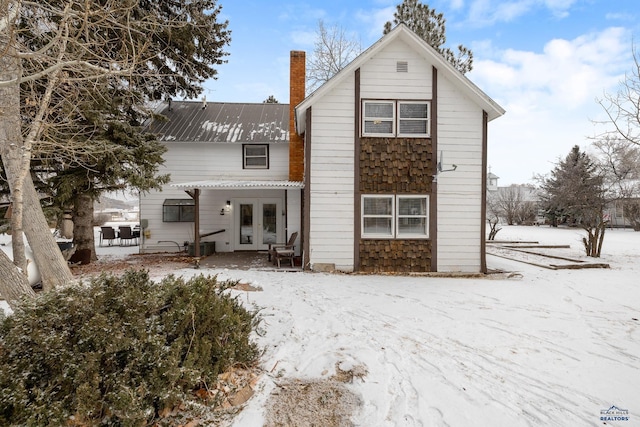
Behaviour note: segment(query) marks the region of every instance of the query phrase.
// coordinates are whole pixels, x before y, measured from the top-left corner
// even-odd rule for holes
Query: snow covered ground
[[[263,289],[257,292],[234,291],[246,305],[259,308],[263,317],[262,333],[254,338],[266,350],[261,363],[265,371],[256,393],[235,419],[234,426],[262,426],[266,399],[277,384],[290,378],[323,379],[335,374],[338,363],[343,370],[358,366],[366,368],[367,375],[346,386],[362,398],[363,404],[352,420],[358,426],[553,426],[592,425],[640,426],[640,242],[640,233],[627,230],[607,230],[601,261],[611,264],[611,269],[549,270],[488,255],[488,267],[520,273],[512,276],[497,275],[486,278],[448,278],[227,270],[187,269],[176,271],[177,275],[218,274],[220,279],[237,279]],[[581,230],[507,226],[497,234],[498,240],[535,240],[547,244],[570,244],[563,254],[582,258]],[[628,412],[626,421],[600,420],[614,415],[600,414],[613,406]],[[98,252],[113,256],[138,250],[131,248],[98,248]]]
[[[262,391],[251,400],[236,420],[235,426],[261,426],[264,400],[280,377],[323,378],[335,373],[335,363],[366,367],[368,373],[362,381],[357,379],[349,387],[363,398],[364,406],[352,421],[360,426],[533,426],[602,425],[600,411],[615,406],[629,411],[629,421],[606,422],[610,425],[640,426],[640,320],[640,233],[624,230],[607,231],[602,261],[611,263],[612,269],[548,270],[489,256],[489,267],[521,272],[521,279],[473,279],[324,274],[223,271],[219,276],[243,280],[264,289],[241,296],[247,302],[262,308],[266,334],[257,341],[267,349],[262,365],[270,374],[264,378]],[[537,240],[543,243],[570,244],[572,255],[582,257],[580,230],[539,227],[507,227],[498,234],[499,239]]]

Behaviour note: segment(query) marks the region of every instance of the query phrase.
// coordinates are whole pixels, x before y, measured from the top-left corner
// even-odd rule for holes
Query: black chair
[[[129,226],[121,226],[120,228],[119,226],[119,231],[120,245],[122,246],[125,242],[131,243],[135,245],[137,245],[137,240],[132,231],[131,227]]]
[[[117,236],[115,230],[111,227],[102,226],[100,232],[100,246],[103,246],[103,241],[108,241],[109,245],[111,246],[113,242],[113,241],[117,239]]]

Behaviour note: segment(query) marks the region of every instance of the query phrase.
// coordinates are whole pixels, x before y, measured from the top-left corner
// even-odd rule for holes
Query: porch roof
[[[226,190],[231,189],[239,190],[262,189],[300,189],[305,187],[303,182],[284,180],[220,180],[203,180],[181,183],[176,183],[170,184],[171,187],[183,189],[197,188],[202,189],[222,189]]]

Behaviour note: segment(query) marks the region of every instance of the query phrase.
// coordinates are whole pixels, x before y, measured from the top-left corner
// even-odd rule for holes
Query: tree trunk
[[[75,250],[88,249],[91,251],[91,261],[97,260],[95,248],[95,244],[93,222],[94,210],[93,199],[90,195],[80,194],[74,198],[73,205],[72,218],[74,226],[74,242]]]
[[[4,87],[0,87],[0,154],[8,178],[10,166],[16,167],[12,175],[20,177],[20,167],[23,156],[21,127],[20,108],[20,93],[19,80],[21,73],[20,62],[11,46],[9,37],[5,33],[0,33],[0,77],[0,81],[13,81],[17,83]],[[11,193],[12,207],[11,225],[12,229],[13,262],[26,274],[27,270],[27,262],[26,258],[22,224],[23,220],[22,212],[23,208],[22,197],[22,179],[8,179]]]
[[[0,89],[0,151],[12,194],[14,218],[11,223],[17,227],[12,236],[12,240],[19,244],[22,234],[19,228],[23,228],[29,242],[42,279],[43,290],[49,290],[69,282],[73,277],[48,225],[40,204],[40,200],[29,173],[30,163],[30,150],[25,145],[21,130],[20,111],[20,83],[21,71],[19,59],[13,49],[8,29],[0,29],[0,80],[16,82]],[[24,253],[24,246],[16,248],[14,243],[14,257]]]
[[[14,309],[18,301],[22,298],[35,298],[35,293],[29,284],[26,276],[20,273],[16,267],[2,250],[0,250],[0,276],[3,280],[0,280],[0,293],[12,309]]]
[[[60,286],[66,285],[73,280],[73,276],[59,248],[43,213],[39,198],[30,175],[25,178],[24,187],[24,229],[42,278],[43,290],[48,291]]]

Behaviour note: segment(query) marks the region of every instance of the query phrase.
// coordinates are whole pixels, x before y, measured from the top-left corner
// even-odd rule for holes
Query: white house
[[[247,250],[266,250],[270,243],[283,242],[290,233],[288,229],[299,231],[302,182],[289,180],[289,107],[285,104],[256,104],[180,102],[175,101],[162,106],[158,112],[168,119],[151,123],[150,128],[168,148],[162,173],[171,173],[171,182],[161,190],[140,196],[140,215],[144,238],[141,243],[141,252],[151,252],[181,250],[185,244],[193,244],[197,239],[202,244],[193,246],[192,251],[204,255],[214,250],[220,252]]]
[[[304,135],[306,152],[304,226],[307,234],[303,241],[306,265],[313,269],[335,269],[347,271],[446,271],[477,272],[486,270],[484,252],[488,122],[504,114],[504,110],[405,25],[399,25],[296,107],[296,131]]]
[[[147,234],[142,251],[167,250],[195,240],[216,241],[215,251],[264,250],[271,241],[284,242],[294,231],[299,233],[297,247],[306,269],[375,272],[481,272],[487,270],[484,255],[488,122],[504,114],[504,110],[403,24],[392,30],[311,95],[304,98],[305,52],[291,52],[290,104],[205,104],[174,102],[161,111],[170,121],[153,123],[151,127],[167,145],[166,172],[171,173],[171,182],[163,191],[141,196],[141,220]]]

